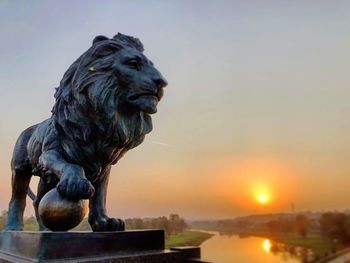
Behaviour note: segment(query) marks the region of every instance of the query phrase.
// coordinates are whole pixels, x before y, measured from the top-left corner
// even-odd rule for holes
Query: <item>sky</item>
[[[293,203],[296,211],[315,210],[342,210],[350,208],[350,103],[350,1],[198,1],[31,1],[1,0],[0,8],[0,210],[7,209],[10,193],[10,161],[15,141],[22,130],[49,117],[54,102],[53,93],[64,73],[77,57],[90,47],[95,35],[112,36],[119,32],[140,38],[146,49],[145,53],[168,80],[169,84],[153,118],[154,131],[147,136],[143,144],[127,153],[112,170],[107,201],[108,214],[122,218],[159,216],[177,213],[189,219],[224,218],[256,213],[289,212]],[[256,200],[262,194],[269,201],[263,204]],[[28,200],[26,214],[34,213]],[[38,181],[35,177],[31,185],[34,190]]]

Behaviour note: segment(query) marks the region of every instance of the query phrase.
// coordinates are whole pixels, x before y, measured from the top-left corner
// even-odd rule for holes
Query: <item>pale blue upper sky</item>
[[[226,217],[255,211],[227,201],[229,194],[209,189],[214,181],[230,181],[235,174],[214,172],[222,162],[233,167],[243,160],[274,160],[292,171],[298,191],[272,210],[287,211],[289,202],[295,202],[298,209],[343,209],[349,207],[350,165],[350,103],[350,1],[139,1],[12,1],[1,0],[0,6],[0,209],[5,209],[9,198],[10,171],[9,164],[13,146],[18,135],[25,128],[50,116],[54,90],[68,66],[89,47],[94,36],[101,34],[111,37],[118,32],[139,37],[145,45],[146,52],[170,83],[154,117],[154,131],[140,147],[128,153],[113,170],[108,210],[123,217],[164,215],[174,211],[189,217]],[[266,177],[266,185],[272,178]]]

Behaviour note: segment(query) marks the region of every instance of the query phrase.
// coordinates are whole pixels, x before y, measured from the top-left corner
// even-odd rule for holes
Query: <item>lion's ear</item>
[[[106,40],[110,39],[109,38],[105,36],[101,35],[97,36],[96,36],[93,41],[93,45],[94,44],[101,41]]]

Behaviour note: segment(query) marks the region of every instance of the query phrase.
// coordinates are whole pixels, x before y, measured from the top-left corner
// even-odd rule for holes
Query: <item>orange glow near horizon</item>
[[[297,181],[298,180],[295,172],[288,160],[281,160],[276,157],[256,156],[252,156],[248,158],[233,158],[221,163],[222,171],[215,171],[215,173],[220,175],[215,178],[217,181],[217,188],[222,197],[226,196],[225,199],[230,200],[231,206],[239,209],[244,213],[269,212],[274,212],[289,209],[290,203],[295,198]]]

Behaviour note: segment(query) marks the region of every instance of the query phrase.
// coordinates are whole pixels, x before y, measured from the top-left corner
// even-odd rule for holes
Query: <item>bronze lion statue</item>
[[[40,177],[37,194],[33,203],[39,225],[41,230],[45,229],[38,215],[38,206],[41,199],[47,192],[56,187],[61,196],[70,200],[89,199],[89,211],[88,220],[93,231],[117,231],[124,230],[124,224],[122,220],[108,217],[105,209],[107,186],[111,168],[126,152],[142,143],[145,137],[152,129],[152,121],[150,115],[156,113],[158,103],[163,95],[163,88],[168,84],[152,63],[143,53],[143,46],[139,39],[119,33],[112,38],[101,36],[95,37],[92,46],[75,61],[65,73],[55,94],[55,104],[50,118],[23,131],[16,143],[11,164],[12,172],[12,195],[9,206],[6,230],[23,230],[23,217],[29,185],[32,175]]]

